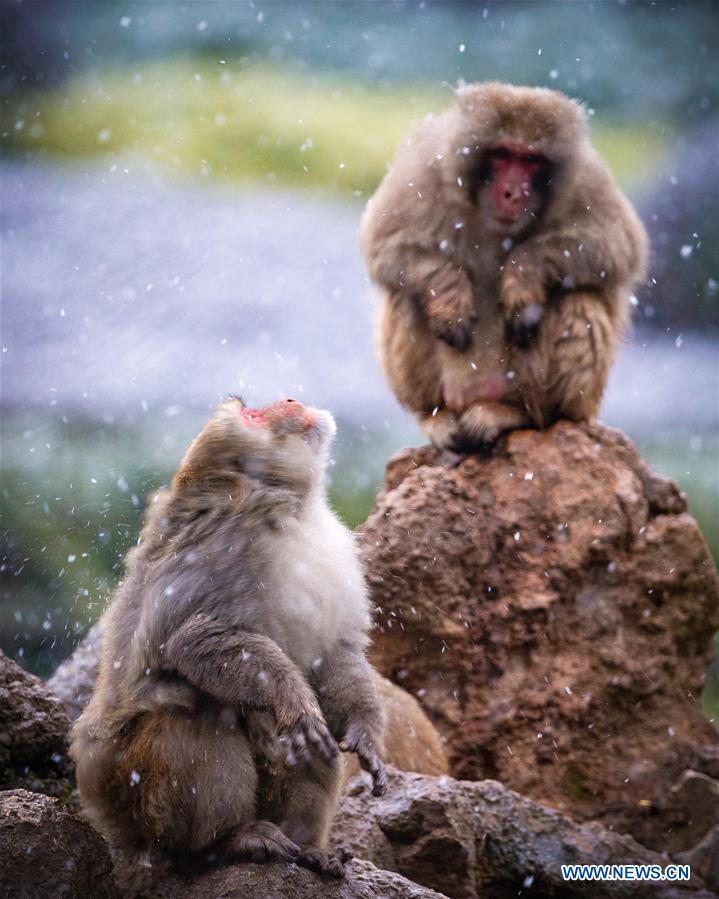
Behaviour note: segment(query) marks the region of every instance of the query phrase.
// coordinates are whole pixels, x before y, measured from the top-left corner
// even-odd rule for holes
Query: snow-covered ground
[[[141,422],[147,411],[186,417],[208,409],[223,393],[238,392],[257,403],[288,394],[329,408],[356,425],[411,433],[407,416],[396,403],[378,369],[372,344],[374,301],[358,250],[356,234],[361,207],[316,195],[167,180],[145,171],[42,165],[5,160],[2,168],[2,401],[6,411],[20,406],[38,416],[62,413],[88,419]],[[716,432],[719,371],[716,342],[699,334],[637,334],[620,352],[601,417],[639,438],[667,431]]]

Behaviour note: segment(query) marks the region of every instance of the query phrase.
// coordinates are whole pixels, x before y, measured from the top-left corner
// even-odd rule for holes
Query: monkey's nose
[[[285,399],[278,401],[277,405],[281,408],[283,408],[287,411],[288,415],[293,407],[296,411],[303,409],[303,404],[298,400],[294,398],[289,397]]]

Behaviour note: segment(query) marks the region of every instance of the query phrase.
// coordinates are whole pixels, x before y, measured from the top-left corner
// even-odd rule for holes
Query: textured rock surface
[[[712,896],[696,875],[683,888],[655,883],[604,882],[565,883],[561,875],[561,864],[644,864],[665,866],[669,860],[640,846],[630,837],[616,834],[595,823],[579,825],[560,813],[532,802],[494,781],[471,782],[392,771],[387,795],[379,800],[371,796],[368,786],[356,779],[350,783],[337,819],[335,841],[352,846],[355,854],[417,882],[439,890],[453,899],[480,897],[508,899],[520,896],[553,897],[651,897],[656,898]]]
[[[715,744],[719,736],[703,716],[699,699],[718,620],[717,574],[702,537],[676,485],[650,471],[623,434],[598,425],[559,423],[547,431],[514,431],[487,456],[453,457],[428,447],[402,452],[388,464],[385,487],[359,536],[373,599],[378,607],[374,662],[380,670],[416,695],[449,740],[453,774],[469,779],[493,778],[522,793],[583,819],[601,817],[661,848],[665,827],[646,822],[700,747]]]
[[[246,864],[224,867],[190,878],[164,876],[145,888],[128,880],[122,884],[124,899],[327,899],[435,899],[443,899],[441,894],[411,882],[397,873],[379,870],[368,861],[352,861],[347,867],[347,877],[341,881],[321,877],[297,866],[278,863],[264,865]]]
[[[72,815],[60,801],[20,789],[0,793],[0,895],[6,899],[52,899],[57,896],[72,899],[114,899],[119,895],[112,880],[110,855],[104,842],[91,827]]]
[[[677,854],[675,858],[677,862],[690,864],[692,872],[703,878],[707,886],[719,895],[719,823],[706,834],[706,837],[690,851]]]
[[[0,651],[0,789],[23,786],[36,791],[65,796],[70,788],[65,776],[68,768],[66,753],[69,722],[62,703],[40,679],[27,672]]]

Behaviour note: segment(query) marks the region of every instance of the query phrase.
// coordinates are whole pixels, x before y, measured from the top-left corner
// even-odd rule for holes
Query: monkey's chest
[[[368,630],[369,620],[363,579],[348,535],[335,533],[332,527],[302,534],[286,534],[268,579],[268,594],[264,603],[264,630],[299,667],[306,671],[318,666],[343,638]]]

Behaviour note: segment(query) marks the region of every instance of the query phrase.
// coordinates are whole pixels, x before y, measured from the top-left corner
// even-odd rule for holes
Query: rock
[[[416,695],[449,742],[451,771],[457,778],[490,778],[582,820],[597,818],[645,838],[653,848],[664,848],[666,825],[661,816],[646,823],[678,776],[719,739],[701,711],[700,695],[719,618],[717,570],[678,487],[650,470],[624,435],[600,425],[560,423],[545,431],[514,431],[488,453],[459,457],[428,447],[403,451],[389,462],[384,489],[358,535],[376,612],[375,667]]]
[[[89,826],[70,813],[62,803],[46,796],[19,789],[0,793],[0,894],[6,899],[50,899],[55,896],[73,899],[112,899],[119,896],[111,876],[112,867],[108,850],[102,838]]]
[[[388,720],[385,756],[387,762],[401,769],[433,775],[448,773],[448,762],[442,738],[416,699],[407,692],[385,678],[377,675],[378,690],[385,704]],[[67,713],[74,722],[90,699],[96,678],[103,631],[102,618],[90,631],[71,656],[62,663],[48,682],[48,686],[63,700]],[[347,777],[353,776],[360,770],[355,755],[345,755]]]
[[[669,790],[662,804],[663,817],[670,827],[672,840],[671,851],[690,848],[700,843],[712,828],[719,823],[719,781],[692,770],[686,770]]]
[[[351,780],[336,821],[334,838],[337,844],[351,845],[355,854],[455,899],[486,897],[508,899],[520,896],[555,897],[650,897],[660,899],[683,896],[696,899],[713,895],[704,889],[695,871],[689,884],[670,886],[655,882],[564,882],[561,871],[562,864],[643,864],[665,866],[670,860],[642,847],[630,837],[614,833],[595,823],[579,825],[557,811],[543,807],[492,781],[471,782],[390,771],[388,794],[381,799],[373,798],[366,783]]]
[[[719,894],[719,823],[706,834],[702,841],[691,850],[674,856],[677,862],[690,864],[692,871],[702,877],[708,887],[714,890]]]
[[[397,873],[380,870],[368,861],[354,860],[347,865],[347,876],[342,880],[322,877],[298,866],[281,863],[230,865],[190,877],[168,874],[153,875],[148,872],[133,872],[129,869],[119,876],[126,878],[120,881],[124,899],[325,899],[331,897],[338,899],[446,899],[442,894],[409,881]]]
[[[51,693],[43,682],[0,652],[0,789],[22,786],[53,795],[66,795],[69,791],[67,749],[69,722],[61,701]]]

